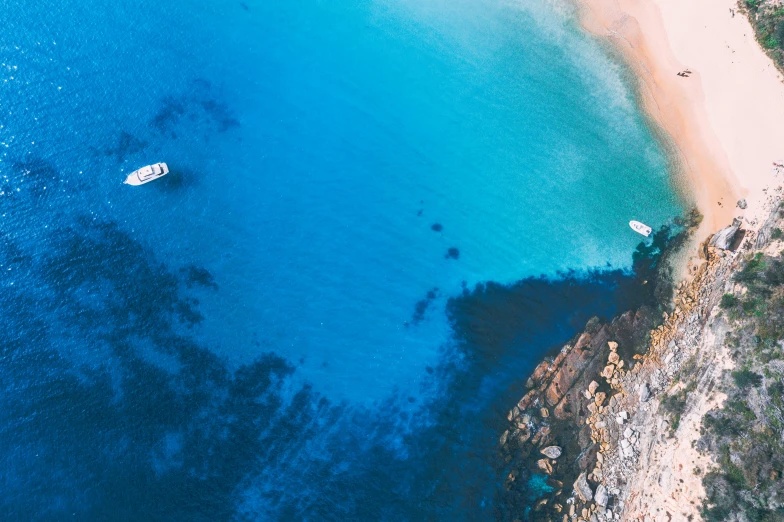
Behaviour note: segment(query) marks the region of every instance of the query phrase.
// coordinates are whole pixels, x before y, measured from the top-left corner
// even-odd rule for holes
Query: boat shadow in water
[[[186,191],[191,189],[198,185],[202,174],[198,171],[187,168],[173,168],[167,175],[158,180],[152,185],[157,190],[167,193],[172,193]]]

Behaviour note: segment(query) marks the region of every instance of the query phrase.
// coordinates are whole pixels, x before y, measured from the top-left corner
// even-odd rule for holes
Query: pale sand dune
[[[692,184],[695,198],[706,219],[699,233],[700,239],[731,222],[732,217],[743,215],[749,222],[759,217],[766,195],[762,189],[778,187],[783,181],[772,176],[772,161],[784,158],[784,85],[776,68],[756,42],[749,21],[739,12],[733,18],[729,10],[736,7],[734,0],[584,0],[581,12],[584,26],[598,35],[607,36],[623,51],[643,82],[640,89],[649,113],[673,139],[685,171]],[[736,201],[744,197],[749,205],[746,212],[736,208]],[[676,75],[685,68],[694,72],[688,79]]]

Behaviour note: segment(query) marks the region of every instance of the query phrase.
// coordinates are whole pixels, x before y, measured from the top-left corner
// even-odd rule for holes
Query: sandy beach
[[[698,235],[699,240],[729,224],[734,216],[742,216],[750,223],[758,220],[769,190],[775,190],[782,182],[772,172],[773,161],[784,159],[784,88],[781,75],[754,39],[753,30],[744,14],[730,12],[737,7],[734,0],[585,0],[581,5],[581,21],[589,31],[607,38],[622,51],[641,80],[640,92],[648,113],[671,137],[684,172],[690,182],[696,202],[705,219]],[[749,205],[745,211],[735,206],[739,199],[745,199]],[[680,71],[691,71],[688,77],[678,76]]]

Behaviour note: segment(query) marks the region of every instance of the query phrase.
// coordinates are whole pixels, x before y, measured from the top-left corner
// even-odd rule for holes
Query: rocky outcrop
[[[727,250],[731,248],[742,223],[742,219],[736,218],[733,221],[732,225],[725,227],[713,235],[709,242],[709,245],[723,250]]]
[[[574,489],[576,493],[580,498],[584,502],[590,502],[593,498],[593,492],[590,486],[587,481],[586,472],[582,472],[577,479],[574,484]]]
[[[773,212],[766,220],[759,229],[756,236],[755,248],[760,249],[764,248],[770,241],[776,224],[780,217],[777,213]]]
[[[645,307],[624,313],[607,323],[592,319],[585,329],[554,356],[538,365],[526,383],[528,390],[508,414],[509,427],[501,438],[501,453],[511,469],[505,483],[510,495],[517,494],[522,508],[531,508],[530,498],[518,477],[545,473],[552,490],[533,507],[536,520],[606,521],[622,519],[626,499],[625,485],[635,472],[641,453],[641,439],[648,434],[655,434],[661,427],[641,426],[635,421],[639,409],[653,410],[659,405],[657,399],[673,376],[672,369],[683,363],[684,352],[675,341],[678,328],[705,320],[702,310],[706,297],[701,285],[716,274],[716,268],[737,254],[704,243],[701,247],[703,263],[690,272],[691,282],[667,287],[673,292],[657,299],[668,306],[666,313]],[[737,220],[712,239],[727,248],[736,247],[746,231],[739,233],[741,221]]]
[[[721,298],[733,285],[732,276],[743,264],[744,253],[755,244],[765,246],[769,240],[752,231],[745,232],[747,239],[735,253],[708,246],[704,252],[704,259],[690,281],[677,284],[672,314],[665,315],[665,323],[651,331],[646,353],[637,357],[637,363],[629,370],[618,370],[618,392],[612,395],[608,407],[589,420],[592,440],[599,442],[596,467],[586,478],[596,483],[594,502],[597,520],[643,521],[669,515],[674,508],[683,519],[699,519],[701,502],[698,472],[711,464],[700,462],[701,453],[694,446],[694,435],[699,433],[702,417],[699,408],[715,401],[717,384],[725,369],[720,362],[726,332],[722,330],[724,322],[717,320]],[[686,393],[688,402],[676,417],[661,410],[659,398],[676,394],[687,387],[687,383],[697,387]],[[777,211],[779,201],[771,201],[771,217],[762,227],[772,230],[782,221]],[[574,501],[580,501],[580,496],[575,494]]]
[[[598,415],[614,405],[620,385],[620,376],[634,364],[632,345],[638,337],[644,338],[649,332],[651,315],[641,310],[623,314],[608,324],[593,322],[586,332],[580,334],[551,360],[545,361],[537,366],[527,384],[530,389],[507,416],[511,426],[500,436],[501,449],[507,460],[520,459],[529,466],[528,470],[518,468],[507,477],[506,488],[511,492],[519,475],[527,473],[545,473],[554,491],[543,503],[538,503],[535,509],[541,512],[547,511],[559,519],[564,515],[558,510],[573,509],[579,515],[586,509],[585,521],[601,507],[591,500],[579,500],[583,498],[593,498],[592,490],[598,483],[595,472],[601,449],[600,442],[591,434]],[[580,494],[575,497],[571,489],[567,490],[561,486],[565,483],[579,486]],[[598,378],[601,372],[606,378]]]
[[[522,458],[532,472],[546,473],[553,492],[534,507],[541,519],[588,521],[625,520],[629,506],[643,506],[646,498],[635,481],[648,455],[650,441],[670,432],[668,423],[652,425],[651,415],[658,410],[659,398],[670,389],[676,374],[687,361],[699,335],[730,278],[734,260],[757,239],[754,231],[742,230],[740,219],[700,246],[701,257],[690,270],[690,279],[675,286],[667,312],[657,312],[655,321],[648,308],[624,313],[606,325],[594,320],[553,358],[540,364],[527,381],[528,391],[507,416],[511,425],[501,447],[507,461]]]

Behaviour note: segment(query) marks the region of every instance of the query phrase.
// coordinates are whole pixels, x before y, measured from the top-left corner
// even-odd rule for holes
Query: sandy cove
[[[767,189],[777,187],[784,181],[772,175],[772,162],[784,159],[784,86],[781,75],[754,39],[753,30],[744,14],[730,12],[737,7],[734,0],[582,0],[579,7],[582,24],[590,31],[606,38],[622,52],[641,80],[639,89],[645,108],[658,125],[671,137],[683,170],[691,184],[695,200],[705,219],[697,235],[698,241],[729,224],[734,216],[743,216],[752,226],[763,217]],[[736,207],[736,201],[746,199],[749,207],[744,211]],[[693,72],[689,77],[680,77],[677,73],[686,70]]]
[[[784,159],[784,84],[780,73],[755,40],[753,29],[744,13],[738,13],[736,0],[582,0],[581,21],[589,31],[609,39],[621,51],[641,81],[639,90],[647,112],[672,139],[683,169],[693,188],[696,203],[706,218],[697,235],[698,241],[728,224],[736,216],[744,216],[749,228],[758,228],[772,210],[783,181],[773,175],[773,161]],[[706,318],[672,331],[688,336],[685,352],[701,356],[699,387],[705,388],[683,417],[674,442],[666,440],[662,416],[650,406],[640,407],[632,418],[641,431],[636,452],[637,466],[625,461],[619,451],[614,470],[610,458],[602,481],[609,489],[621,482],[626,485],[620,495],[625,500],[620,519],[650,521],[699,518],[699,510],[705,491],[694,469],[711,467],[711,458],[694,450],[703,415],[723,401],[722,394],[710,393],[722,371],[732,366],[724,348],[705,326]],[[659,361],[677,343],[671,342],[658,350],[651,346],[650,359],[639,370],[645,373],[669,370]],[[714,291],[701,314],[708,316],[722,290],[720,286],[691,281],[694,292]],[[723,270],[708,270],[714,277],[728,268],[729,259],[722,259]],[[749,205],[745,211],[735,206],[738,199],[745,199]],[[692,71],[687,78],[676,74],[685,70]],[[634,391],[628,397],[639,398]]]

